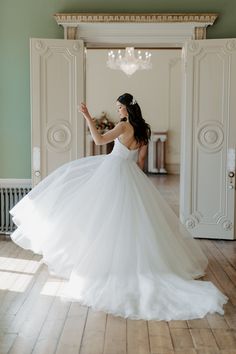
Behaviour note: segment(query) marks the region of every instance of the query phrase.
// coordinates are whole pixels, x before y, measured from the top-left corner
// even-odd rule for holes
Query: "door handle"
[[[233,171],[229,171],[228,173],[229,181],[229,189],[233,189],[234,187],[234,181],[235,173]]]

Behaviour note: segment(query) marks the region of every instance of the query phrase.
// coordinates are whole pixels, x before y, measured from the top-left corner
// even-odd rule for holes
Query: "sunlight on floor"
[[[41,264],[41,262],[39,261],[35,261],[27,259],[23,259],[7,257],[0,257],[0,269],[1,271],[5,270],[10,271],[14,271],[26,273],[32,273],[32,274],[36,273],[39,268]]]
[[[63,282],[61,280],[55,279],[49,279],[44,285],[40,293],[40,295],[55,296],[60,296],[61,294],[59,290],[61,290],[62,286],[63,286]]]
[[[25,291],[32,280],[34,275],[23,274],[19,272],[15,273],[4,271],[5,272],[0,271],[0,290],[6,290],[18,292],[23,292]]]
[[[8,257],[0,257],[0,290],[7,290],[17,292],[24,292],[27,288],[41,265],[41,261],[36,261],[27,259],[23,259]]]
[[[9,257],[0,257],[0,290],[6,291],[19,292],[24,293],[33,279],[36,273],[42,265],[42,260],[37,261],[28,259],[24,259]],[[47,280],[43,285],[40,295],[55,296],[60,296],[62,287],[64,282],[60,279],[51,276]]]

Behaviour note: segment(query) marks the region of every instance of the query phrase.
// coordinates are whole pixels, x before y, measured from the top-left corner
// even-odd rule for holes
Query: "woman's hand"
[[[83,114],[85,118],[90,118],[90,115],[87,107],[85,103],[81,103],[79,107],[79,111]]]

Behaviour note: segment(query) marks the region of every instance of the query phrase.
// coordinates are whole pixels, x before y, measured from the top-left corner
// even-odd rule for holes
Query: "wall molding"
[[[64,23],[76,25],[81,22],[104,23],[120,22],[125,23],[135,22],[136,23],[173,23],[179,22],[184,23],[189,22],[196,23],[200,23],[212,25],[219,15],[216,13],[56,13],[54,16],[58,24],[64,24]]]
[[[13,186],[20,187],[31,187],[32,185],[31,179],[17,179],[10,178],[6,179],[0,179],[0,187],[15,187]]]

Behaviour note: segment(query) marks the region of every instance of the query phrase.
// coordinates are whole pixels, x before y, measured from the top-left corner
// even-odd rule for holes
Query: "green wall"
[[[31,174],[30,159],[30,102],[29,79],[29,37],[54,38],[63,38],[63,30],[59,28],[53,18],[53,14],[57,12],[215,12],[219,13],[219,19],[208,31],[208,38],[217,38],[236,37],[236,27],[235,23],[236,13],[236,0],[230,0],[128,0],[77,0],[0,0],[0,178],[30,178]]]

